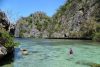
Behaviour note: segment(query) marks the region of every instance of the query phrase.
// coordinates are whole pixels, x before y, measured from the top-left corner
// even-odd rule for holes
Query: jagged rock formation
[[[0,60],[1,58],[2,57],[8,53],[5,52],[7,52],[6,48],[2,46],[5,42],[7,40],[1,37],[4,29],[7,31],[9,30],[9,23],[7,18],[5,14],[5,12],[4,14],[1,10],[0,13]],[[5,53],[3,53],[4,50]]]
[[[0,12],[0,28],[4,28],[7,32],[9,29],[10,23],[6,15],[6,14],[1,11]]]
[[[0,12],[0,60],[1,58],[2,57],[8,53],[11,53],[13,48],[15,44],[12,37],[9,35],[10,25],[10,23],[5,13],[1,11]]]
[[[50,19],[45,13],[41,12],[37,12],[33,14],[32,14],[28,17],[23,17],[20,19],[18,20],[20,21],[17,21],[15,33],[15,37],[32,37],[39,38],[44,37],[48,37],[48,31],[47,31],[49,23],[51,20]]]
[[[96,24],[98,23],[100,26],[100,0],[69,0],[63,5],[62,5],[49,21],[45,18],[44,20],[44,14],[41,14],[37,13],[30,16],[29,17],[20,19],[16,25],[16,32],[18,33],[16,33],[19,38],[20,34],[22,38],[22,36],[25,37],[32,37],[30,36],[36,37],[40,37],[57,38],[92,38],[93,33],[96,31]],[[46,14],[45,17],[47,17]]]
[[[9,30],[9,34],[13,36],[15,35],[15,25],[14,24],[10,24]]]
[[[0,29],[4,29],[10,33],[12,35],[14,35],[15,27],[15,25],[13,24],[11,24],[6,15],[4,12],[0,11]]]
[[[1,49],[0,47],[0,55],[6,55],[7,53],[7,49],[4,47],[0,45]]]
[[[100,14],[99,16],[100,10],[100,1],[98,0],[70,0],[62,6],[60,8],[57,12],[53,17],[54,21],[56,18],[57,25],[58,23],[62,26],[58,33],[61,32],[63,32],[63,35],[67,35],[63,37],[79,38],[84,37],[88,37],[90,38],[92,34],[95,30],[95,26],[96,22],[100,22]]]

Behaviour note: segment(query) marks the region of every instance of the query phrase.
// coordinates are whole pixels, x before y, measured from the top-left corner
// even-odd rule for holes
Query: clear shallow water
[[[19,44],[18,48],[16,48],[15,53],[14,62],[12,63],[13,67],[91,67],[87,64],[96,63],[100,64],[100,45],[99,43],[95,43],[90,41],[72,40],[61,40],[45,39],[32,39],[34,40],[30,39],[16,39],[17,42],[20,42],[20,46]],[[24,48],[28,50],[29,51],[29,55],[22,55],[19,49],[20,48]],[[74,54],[73,55],[69,55],[69,49],[72,48],[74,52]],[[5,65],[4,67],[6,67]]]

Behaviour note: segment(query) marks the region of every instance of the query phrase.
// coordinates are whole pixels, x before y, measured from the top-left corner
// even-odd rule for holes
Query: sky
[[[14,24],[16,20],[17,21],[20,17],[24,17],[28,16],[32,13],[36,12],[37,11],[41,11],[45,12],[48,16],[52,16],[61,5],[63,5],[66,0],[0,0],[0,9],[5,12],[10,20],[10,22],[11,20]]]

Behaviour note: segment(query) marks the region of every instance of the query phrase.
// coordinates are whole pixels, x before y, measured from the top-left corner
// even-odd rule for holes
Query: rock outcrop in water
[[[24,48],[25,49],[21,48],[20,51],[21,49],[21,54],[24,55],[28,55],[29,54],[28,50]]]
[[[5,13],[1,11],[0,12],[0,58],[7,54],[12,52],[13,50],[13,46],[14,48],[15,44],[12,37],[9,35],[9,29],[10,31],[9,27],[10,29],[10,23]]]
[[[100,25],[100,0],[68,0],[65,4],[61,6],[58,10],[53,16],[52,18],[49,17],[41,13],[37,13],[33,14],[28,17],[22,18],[17,22],[16,27],[16,32],[15,32],[17,37],[38,37],[47,38],[45,37],[50,38],[89,38],[91,39],[93,35],[94,32],[96,32],[96,25]]]

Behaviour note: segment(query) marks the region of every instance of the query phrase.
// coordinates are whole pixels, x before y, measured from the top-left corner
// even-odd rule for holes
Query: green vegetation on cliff
[[[19,37],[42,37],[45,31],[48,32],[49,32],[49,28],[48,28],[50,24],[51,20],[52,19],[43,12],[39,12],[39,11],[35,13],[30,15],[31,16],[25,17],[23,19],[23,17],[19,20],[17,26],[19,27],[17,28],[19,31]],[[46,36],[47,36],[47,35],[46,34]]]
[[[15,47],[14,46],[18,44],[14,42],[14,38],[10,35],[9,34],[9,24],[10,24],[6,15],[4,12],[0,11],[0,45],[1,45],[7,48],[11,47]]]
[[[3,46],[7,48],[16,46],[18,44],[14,42],[14,38],[11,36],[10,36],[8,32],[3,29],[2,31],[0,28],[0,44]]]
[[[93,0],[95,1],[89,0],[90,1],[86,0],[68,0],[65,4],[60,7],[59,8],[55,14],[51,17],[47,16],[44,12],[37,12],[33,14],[29,15],[31,16],[21,18],[18,22],[16,26],[17,31],[16,32],[20,34],[16,36],[23,37],[33,37],[40,38],[38,37],[45,38],[85,38],[97,40],[100,40],[99,37],[100,29],[99,27],[100,23],[99,18],[100,20],[99,12],[100,14],[100,7],[99,9],[100,4],[99,0]]]

